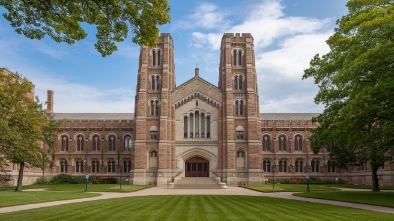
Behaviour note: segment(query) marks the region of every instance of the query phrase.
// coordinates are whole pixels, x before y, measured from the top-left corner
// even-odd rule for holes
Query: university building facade
[[[217,87],[199,76],[199,68],[195,68],[195,77],[176,87],[174,57],[174,44],[170,34],[163,33],[159,36],[156,47],[141,46],[140,51],[134,113],[121,114],[117,113],[98,114],[66,113],[54,113],[55,119],[61,121],[62,132],[59,134],[52,173],[66,173],[74,175],[82,175],[87,171],[91,176],[114,177],[121,177],[122,182],[139,185],[146,184],[172,187],[186,177],[208,177],[224,185],[257,184],[267,182],[275,177],[276,182],[298,181],[304,180],[307,172],[313,177],[334,180],[341,178],[350,183],[371,184],[371,173],[367,164],[350,166],[346,169],[338,170],[329,159],[329,150],[323,147],[316,155],[311,151],[309,138],[311,130],[318,125],[311,122],[312,117],[318,114],[298,113],[284,113],[280,114],[260,113],[253,38],[251,34],[223,34],[220,51],[219,81]],[[394,185],[394,177],[391,166],[387,165],[379,171],[380,185]],[[53,91],[48,91],[48,111],[53,112]]]

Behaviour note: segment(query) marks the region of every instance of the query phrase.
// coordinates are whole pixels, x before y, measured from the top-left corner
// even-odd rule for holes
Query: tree
[[[19,164],[19,173],[16,191],[21,191],[24,167],[28,164],[34,166],[42,166],[42,158],[46,157],[46,153],[40,145],[40,141],[45,140],[45,135],[49,130],[48,128],[55,124],[54,120],[42,109],[42,105],[32,99],[33,86],[31,82],[17,74],[12,73],[4,69],[0,69],[0,129],[1,133],[0,140],[0,161],[3,165],[9,162]]]
[[[330,52],[322,56],[317,55],[311,60],[309,69],[305,70],[303,79],[312,77],[319,86],[319,90],[314,102],[325,104],[324,112],[312,120],[321,124],[314,131],[311,138],[314,142],[314,150],[317,151],[331,142],[331,156],[343,162],[351,163],[354,158],[358,163],[370,162],[372,174],[373,191],[379,191],[379,185],[377,171],[379,167],[393,160],[394,148],[394,7],[394,0],[349,0],[347,4],[349,13],[336,22],[338,26],[335,32],[326,42],[330,47]]]
[[[80,24],[85,24],[96,26],[97,30],[95,48],[104,56],[111,55],[113,51],[117,50],[116,42],[121,42],[128,37],[129,28],[134,35],[132,39],[133,43],[155,46],[159,30],[156,25],[162,25],[170,22],[170,18],[168,14],[170,10],[166,0],[124,0],[108,1],[88,0],[84,1],[80,0],[53,0],[49,1],[45,0],[19,0],[15,1],[5,0],[0,0],[0,5],[7,9],[9,13],[4,13],[3,15],[15,29],[18,34],[22,34],[31,39],[42,39],[46,34],[57,42],[64,42],[72,44],[86,37],[87,34]]]

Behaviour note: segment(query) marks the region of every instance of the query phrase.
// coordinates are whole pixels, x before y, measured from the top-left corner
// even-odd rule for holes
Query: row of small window
[[[79,151],[85,151],[85,140],[83,135],[78,135],[76,141],[76,150]],[[92,139],[92,151],[99,151],[101,147],[100,137],[98,135],[94,135]],[[123,150],[126,151],[131,151],[132,147],[132,140],[130,135],[126,135],[124,139],[123,146]],[[108,151],[116,151],[116,138],[113,134],[108,137]],[[61,138],[61,151],[68,151],[68,142],[69,144],[68,138],[65,134]]]
[[[320,172],[320,161],[318,160],[312,160],[311,163],[311,172]],[[281,172],[287,172],[287,160],[279,160],[278,165],[278,171]],[[295,165],[295,172],[304,172],[303,161],[301,160],[296,160]],[[271,172],[271,167],[272,169],[274,165],[271,165],[271,161],[267,160],[264,160],[263,163],[263,170],[266,172]],[[327,163],[328,168],[328,172],[336,172],[335,163],[328,161],[328,165]]]
[[[76,162],[75,171],[76,173],[80,173],[87,172],[86,170],[86,166],[82,160],[77,160]],[[99,173],[100,171],[100,165],[99,160],[92,160],[91,163],[91,171],[89,172],[95,173]],[[60,161],[60,172],[65,173],[67,174],[69,165],[68,166],[68,161],[64,159],[63,159],[61,160]],[[114,173],[116,168],[115,160],[111,160],[107,162],[107,173]],[[131,161],[129,160],[125,160],[127,161],[123,161],[123,172],[127,173],[131,171]]]
[[[195,111],[197,112],[191,113],[187,116],[184,116],[184,138],[210,138],[211,132],[210,134],[211,128],[211,117],[199,112],[200,111]]]
[[[266,135],[264,135],[262,141],[262,150],[265,151],[270,151],[271,149],[271,147],[270,136]],[[286,151],[287,143],[286,145],[286,140],[287,140],[285,135],[280,135],[278,138],[278,150],[281,151]],[[295,138],[294,142],[295,150],[298,151],[302,151],[303,147],[303,137],[300,135],[296,135]]]

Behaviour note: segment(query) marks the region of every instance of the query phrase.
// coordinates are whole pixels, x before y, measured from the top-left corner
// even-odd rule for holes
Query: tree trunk
[[[376,167],[372,166],[372,185],[373,183],[372,187],[372,191],[380,192],[378,191],[380,191],[379,186],[379,182],[377,174],[378,167]]]
[[[20,192],[22,191],[22,187],[23,173],[25,165],[25,162],[20,162],[20,166],[19,171],[17,185],[15,190],[16,192]]]

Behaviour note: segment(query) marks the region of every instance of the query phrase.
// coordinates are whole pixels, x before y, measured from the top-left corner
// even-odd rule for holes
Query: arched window
[[[83,161],[79,159],[79,160],[76,161],[76,169],[75,167],[76,171],[74,172],[78,173],[82,173],[83,171]]]
[[[263,168],[264,172],[271,172],[271,162],[268,160],[264,160],[263,163]]]
[[[296,135],[295,138],[295,150],[298,151],[302,151],[302,147],[303,139],[301,135]]]
[[[64,134],[61,138],[61,151],[68,151],[68,137],[65,135]]]
[[[265,151],[270,151],[270,137],[268,135],[264,135],[262,141],[262,150]]]
[[[152,75],[151,80],[151,89],[154,90],[159,90],[161,85],[161,81],[159,76],[157,75]]]
[[[108,141],[108,151],[116,151],[116,137],[114,135],[110,135]]]
[[[242,90],[243,88],[243,76],[240,74],[236,74],[238,75],[234,75],[234,81],[233,79],[234,84],[233,87],[234,85],[234,90]]]
[[[193,125],[194,119],[194,115],[195,114],[191,113],[189,118],[190,122],[190,133],[189,131],[190,135],[190,138],[194,138],[194,126],[193,128],[194,123]]]
[[[279,161],[279,172],[287,172],[287,161],[283,159]]]
[[[195,114],[195,138],[199,138],[199,130],[200,128],[199,129],[200,125],[199,127],[200,123],[200,115],[198,111],[196,111]]]
[[[202,138],[205,138],[205,114],[203,113],[201,113],[201,133],[200,131],[201,135],[200,137]]]
[[[235,103],[235,115],[238,116],[242,116],[244,111],[243,112],[244,106],[244,101],[242,100],[236,100]]]
[[[77,141],[77,151],[84,151],[84,139],[83,135],[78,135],[77,138],[76,143]]]
[[[209,116],[205,117],[207,118],[207,138],[210,138],[210,127],[211,117]]]
[[[232,52],[233,58],[233,65],[237,66],[241,66],[242,64],[243,50],[239,48],[235,48],[237,49],[233,49],[233,54]]]
[[[242,126],[238,126],[236,129],[236,139],[244,139],[244,130]]]
[[[157,116],[159,115],[160,103],[158,100],[151,100],[150,103],[150,114],[153,116]]]
[[[108,173],[114,173],[115,171],[115,161],[111,159],[111,160],[108,161],[108,165],[107,170]]]
[[[320,172],[320,164],[319,160],[315,159],[313,159],[311,163],[312,171],[313,172]]]
[[[156,126],[151,126],[150,131],[150,136],[151,140],[158,140],[158,131]]]
[[[150,154],[151,157],[157,157],[157,152],[156,151],[152,151]]]
[[[155,48],[151,50],[152,58],[152,62],[153,66],[160,66],[161,64],[161,50],[159,48]]]
[[[300,160],[296,160],[295,165],[295,172],[303,172],[303,162]]]
[[[127,135],[126,137],[125,135],[124,142],[124,151],[131,151],[132,145],[132,141],[131,136]]]
[[[328,172],[331,173],[332,173],[336,172],[335,161],[333,161],[329,160],[327,163],[328,168]]]
[[[67,173],[68,168],[68,164],[67,160],[63,159],[60,161],[60,172],[63,173]]]
[[[237,152],[237,157],[239,157],[243,158],[245,156],[245,152],[241,150]]]
[[[131,171],[131,160],[126,160],[123,162],[124,166],[124,171],[123,172],[127,173]]]
[[[280,135],[279,138],[279,151],[286,151],[286,137],[284,135]]]
[[[92,163],[92,171],[90,172],[94,173],[98,173],[99,171],[99,161],[97,160],[93,160]]]
[[[186,116],[184,116],[184,129],[183,127],[184,131],[184,138],[185,138],[189,137],[187,136],[188,132],[188,117]]]
[[[94,135],[93,138],[93,143],[92,150],[95,151],[99,151],[100,149],[100,139],[98,135]]]

